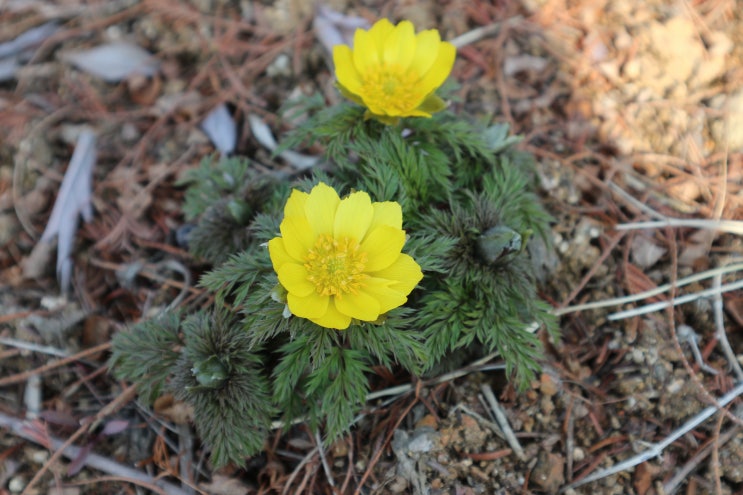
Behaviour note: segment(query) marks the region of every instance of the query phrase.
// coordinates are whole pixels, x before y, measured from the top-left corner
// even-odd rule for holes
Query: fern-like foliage
[[[138,382],[149,400],[168,387],[194,407],[196,427],[211,449],[213,463],[237,462],[260,449],[270,420],[281,417],[288,425],[300,419],[334,439],[348,430],[369,392],[369,376],[373,367],[402,368],[414,374],[433,373],[461,363],[465,357],[499,351],[517,385],[525,386],[539,367],[540,342],[532,331],[535,324],[556,330],[549,306],[539,300],[527,248],[530,242],[550,243],[550,218],[534,192],[533,156],[513,148],[520,138],[509,135],[506,125],[479,125],[445,112],[428,119],[408,119],[393,127],[363,118],[364,109],[348,104],[321,109],[317,97],[298,108],[310,117],[287,137],[276,152],[306,145],[323,149],[331,168],[287,182],[256,175],[247,159],[208,160],[185,176],[187,218],[198,221],[190,239],[192,251],[214,265],[200,283],[214,295],[214,308],[183,318],[171,314],[140,325],[116,338],[112,363],[118,376]],[[344,332],[328,329],[288,313],[285,292],[274,271],[265,243],[280,234],[283,207],[293,188],[308,192],[321,180],[343,195],[363,189],[376,201],[395,201],[401,205],[407,238],[404,250],[420,264],[424,277],[404,306],[390,311],[374,322],[355,322]]]
[[[151,404],[167,389],[174,367],[180,356],[179,349],[183,344],[179,331],[181,318],[181,314],[177,312],[167,312],[155,318],[141,322],[127,331],[118,332],[112,339],[112,355],[109,362],[109,367],[118,379],[137,383],[140,399],[147,404]]]
[[[203,160],[199,168],[189,171],[179,183],[188,186],[184,211],[188,219],[201,218],[189,234],[188,240],[190,251],[196,256],[216,265],[225,261],[232,255],[250,247],[252,231],[250,226],[256,216],[267,211],[274,212],[280,208],[281,193],[288,189],[287,185],[266,175],[259,175],[251,169],[249,160],[237,157],[231,157],[219,161]]]
[[[173,388],[176,397],[192,405],[194,409],[194,421],[201,438],[211,446],[211,462],[216,466],[222,466],[229,462],[240,463],[247,457],[261,451],[273,416],[276,412],[270,399],[270,387],[263,371],[263,362],[260,348],[251,347],[248,337],[236,323],[234,317],[221,309],[211,314],[198,312],[185,319],[182,326],[185,342],[185,347],[174,370]]]
[[[360,350],[350,349],[343,346],[343,336],[336,331],[316,328],[310,332],[299,334],[279,349],[280,357],[279,362],[274,371],[274,399],[279,408],[285,412],[284,419],[288,424],[297,417],[303,417],[312,428],[317,428],[324,422],[327,436],[331,441],[347,431],[359,409],[363,404],[368,391],[368,381],[365,374],[370,371],[368,354]]]
[[[234,194],[244,187],[250,176],[250,161],[236,157],[221,159],[215,156],[203,158],[198,168],[190,170],[178,181],[177,185],[187,186],[183,208],[184,214],[188,220],[195,219],[211,206],[226,196]]]

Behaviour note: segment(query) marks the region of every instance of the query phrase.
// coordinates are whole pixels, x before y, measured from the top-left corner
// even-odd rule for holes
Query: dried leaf
[[[651,238],[643,235],[638,235],[634,237],[631,246],[631,254],[633,262],[639,267],[644,269],[649,268],[656,264],[667,251],[666,249],[655,244]]]
[[[313,21],[313,28],[316,36],[321,44],[328,53],[332,53],[334,46],[344,44],[351,46],[353,45],[353,36],[356,29],[369,29],[370,25],[364,18],[346,15],[333,10],[325,5],[321,5],[317,10],[317,13]]]
[[[0,81],[5,81],[14,78],[21,63],[31,57],[36,47],[56,32],[59,28],[57,24],[52,21],[30,29],[21,34],[12,40],[6,42],[0,43]]]
[[[255,115],[249,113],[248,118],[249,125],[254,136],[258,142],[269,150],[274,151],[277,147],[277,143],[268,125]],[[318,157],[304,155],[287,149],[278,155],[285,160],[296,169],[300,170],[304,170],[316,165],[319,160]]]
[[[129,425],[129,421],[125,420],[112,420],[107,422],[106,422],[102,431],[101,434],[105,436],[109,436],[114,435],[126,430]]]
[[[701,261],[705,262],[708,260],[711,247],[718,233],[712,229],[700,229],[689,237],[686,243],[681,250],[678,260],[679,266],[685,266],[692,267]]]
[[[67,293],[70,284],[72,263],[70,258],[74,244],[74,238],[77,228],[80,214],[86,222],[92,220],[92,207],[91,203],[92,187],[92,172],[96,159],[96,139],[94,133],[88,129],[83,129],[80,134],[67,171],[62,182],[59,193],[47,225],[40,241],[47,244],[56,236],[58,237],[57,258],[56,266],[58,281],[63,293]]]
[[[631,263],[627,263],[625,268],[626,272],[626,283],[627,289],[630,294],[636,294],[648,291],[657,288],[657,284],[650,279],[650,277],[641,269]],[[664,293],[647,298],[647,301],[652,302],[658,302],[668,300]]]
[[[213,495],[243,495],[250,492],[250,488],[237,478],[230,476],[226,476],[219,474],[214,474],[210,482],[201,484],[201,488]]]
[[[515,56],[510,56],[506,58],[503,64],[503,73],[508,76],[513,76],[520,72],[541,72],[547,67],[548,63],[547,59],[540,57],[529,55],[519,55]]]
[[[93,443],[88,443],[80,448],[77,456],[69,463],[67,471],[67,476],[75,476],[85,466],[87,458],[92,451],[93,447]]]
[[[69,63],[90,74],[110,82],[118,82],[132,75],[136,74],[151,76],[157,72],[160,62],[148,52],[136,45],[122,41],[106,44],[87,50],[66,53],[62,55],[62,59]]]
[[[221,154],[227,155],[233,152],[236,146],[237,134],[236,125],[225,104],[222,103],[211,111],[201,123],[201,127],[204,132],[210,139]]]
[[[544,492],[552,494],[556,493],[565,482],[564,473],[565,460],[563,456],[559,454],[540,451],[537,458],[537,462],[532,472],[531,481],[543,490]]]
[[[78,428],[80,424],[79,420],[66,411],[52,410],[45,410],[40,412],[39,417],[45,421],[54,425],[62,426],[70,428]]]
[[[3,58],[20,54],[30,48],[36,47],[44,41],[58,30],[58,25],[54,22],[49,22],[30,29],[26,31],[12,40],[0,44],[0,58]]]
[[[21,66],[18,62],[17,57],[14,56],[0,59],[0,81],[6,81],[10,80],[14,78],[18,69]]]
[[[182,401],[176,400],[172,394],[166,394],[157,398],[153,405],[154,411],[167,418],[171,421],[177,424],[187,424],[193,420],[193,406],[190,405]]]

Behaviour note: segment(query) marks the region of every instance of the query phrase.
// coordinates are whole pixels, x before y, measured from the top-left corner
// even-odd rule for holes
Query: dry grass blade
[[[91,453],[86,456],[84,463],[88,466],[118,477],[123,481],[127,481],[147,487],[168,495],[187,495],[185,491],[170,483],[157,479],[142,472],[96,454]],[[0,426],[7,428],[20,438],[37,443],[43,438],[43,444],[54,450],[63,449],[62,454],[69,459],[77,459],[82,448],[72,445],[67,445],[61,440],[44,434],[40,438],[37,433],[32,433],[27,423],[0,413]]]
[[[672,288],[671,284],[664,284],[653,289],[636,294],[619,298],[610,299],[565,307],[554,310],[554,314],[558,316],[571,313],[614,306],[618,306],[650,298],[669,292]],[[734,263],[726,266],[708,270],[686,277],[677,280],[674,287],[680,287],[710,278],[736,272],[743,270],[743,263]]]
[[[663,220],[620,224],[615,226],[616,230],[624,231],[629,230],[652,229],[667,227],[672,227],[677,228],[681,227],[707,229],[720,231],[738,235],[743,234],[743,221],[725,220],[684,219],[674,218],[667,218]]]
[[[49,22],[29,29],[10,41],[0,43],[0,81],[12,80],[16,75],[21,63],[32,57],[33,50],[56,32],[59,27],[56,22]]]
[[[223,103],[213,109],[204,119],[201,124],[201,128],[205,132],[217,149],[223,156],[228,155],[234,151],[236,145],[237,135],[236,125],[226,105]]]
[[[96,137],[92,130],[84,129],[80,134],[67,171],[61,185],[59,193],[47,225],[39,241],[46,244],[56,236],[58,240],[57,245],[57,262],[56,267],[58,280],[63,293],[67,293],[70,285],[72,264],[71,259],[74,243],[74,239],[80,215],[87,221],[91,221],[93,212],[91,203],[92,189],[92,171],[96,161]]]
[[[693,417],[660,442],[634,456],[611,467],[600,471],[586,477],[568,486],[567,488],[575,488],[627,470],[647,461],[660,456],[667,447],[680,438],[700,425],[743,393],[743,383],[739,383],[737,386],[718,400],[719,409],[717,406],[709,406]]]
[[[90,74],[109,82],[118,82],[134,74],[152,76],[158,71],[159,61],[139,46],[126,42],[114,42],[95,47],[88,50],[69,52],[63,55],[63,59]]]
[[[712,297],[724,292],[729,292],[743,288],[743,280],[723,285],[694,293],[680,296],[668,301],[663,301],[624,311],[613,313],[608,316],[609,321],[614,321],[631,317],[650,313],[671,307],[695,301],[703,298]]]

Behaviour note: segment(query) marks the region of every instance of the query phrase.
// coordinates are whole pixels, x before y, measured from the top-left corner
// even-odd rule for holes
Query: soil
[[[337,102],[327,55],[311,25],[316,2],[289,0],[262,2],[215,0],[9,0],[0,9],[0,43],[54,21],[53,33],[24,53],[12,75],[0,81],[0,421],[0,493],[131,493],[134,474],[167,480],[167,493],[550,494],[743,494],[743,430],[736,399],[686,431],[656,454],[607,476],[602,472],[660,444],[741,382],[743,301],[738,290],[623,319],[612,318],[614,312],[704,291],[716,285],[711,277],[634,301],[594,308],[579,305],[641,293],[735,261],[742,251],[738,224],[712,226],[712,220],[740,220],[743,155],[743,12],[734,0],[665,1],[611,0],[376,0],[327,2],[334,10],[373,21],[381,17],[412,20],[418,28],[438,28],[444,39],[454,39],[477,28],[500,26],[460,49],[452,76],[460,85],[455,109],[474,118],[508,123],[538,160],[542,199],[554,217],[554,252],[535,254],[543,296],[561,315],[561,340],[545,340],[544,371],[523,394],[507,383],[496,359],[455,379],[411,383],[413,391],[369,403],[369,414],[348,437],[319,451],[314,437],[303,427],[274,435],[262,456],[216,471],[206,461],[183,406],[164,396],[152,412],[138,405],[130,388],[105,373],[111,335],[171,301],[186,286],[184,304],[199,304],[206,295],[187,280],[201,269],[176,242],[184,218],[178,178],[215,149],[199,124],[214,106],[225,101],[239,127],[236,151],[265,168],[280,167],[252,132],[246,116],[257,115],[278,135],[286,131],[276,114],[286,100],[316,91]],[[98,158],[93,174],[92,219],[80,224],[74,245],[68,297],[61,297],[55,270],[55,251],[39,243],[76,141],[84,125],[96,130]],[[122,39],[143,48],[159,61],[158,72],[108,82],[70,62],[70,54]],[[622,230],[621,225],[660,219],[680,219],[654,228]],[[82,447],[71,459],[60,455],[55,439]],[[721,277],[721,285],[737,281],[736,271]]]

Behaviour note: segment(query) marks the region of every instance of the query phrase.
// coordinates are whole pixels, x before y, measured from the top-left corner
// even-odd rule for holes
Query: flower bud
[[[493,264],[512,253],[519,253],[522,249],[522,235],[510,228],[505,226],[495,226],[488,229],[480,235],[476,242],[476,249],[478,254],[483,260],[489,264]]]

